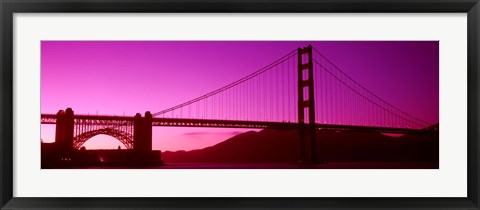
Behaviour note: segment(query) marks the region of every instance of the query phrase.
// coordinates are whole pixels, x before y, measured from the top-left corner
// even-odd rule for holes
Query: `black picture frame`
[[[478,0],[365,0],[227,0],[91,0],[87,1],[71,0],[0,0],[1,18],[1,92],[0,132],[1,136],[0,151],[1,160],[0,171],[0,203],[1,209],[63,209],[71,208],[88,209],[277,209],[370,209],[375,208],[418,209],[422,208],[435,209],[479,209],[479,146],[478,142],[479,132],[479,102],[479,32],[480,6]],[[13,197],[13,117],[12,113],[14,108],[13,97],[13,13],[85,13],[151,13],[155,12],[168,13],[200,13],[205,12],[220,13],[257,13],[261,12],[270,13],[324,13],[365,13],[467,13],[468,23],[468,169],[468,196],[464,198],[40,198]]]

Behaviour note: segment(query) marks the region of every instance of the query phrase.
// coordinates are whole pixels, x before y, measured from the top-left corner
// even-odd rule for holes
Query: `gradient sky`
[[[351,77],[384,100],[406,112],[423,120],[433,123],[438,122],[439,112],[439,78],[438,41],[423,42],[321,41],[306,42],[286,41],[104,41],[41,41],[41,113],[55,113],[70,106],[76,114],[120,115],[130,116],[147,111],[154,113],[181,103],[217,89],[241,78],[259,69],[299,47],[311,45],[321,52]],[[247,129],[207,128],[165,128],[153,127],[153,148],[163,150],[186,150],[197,149],[212,145]],[[91,139],[85,145],[88,149],[99,148],[114,148],[122,144],[109,136],[100,135]],[[48,143],[54,140],[54,125],[42,125],[41,138]]]

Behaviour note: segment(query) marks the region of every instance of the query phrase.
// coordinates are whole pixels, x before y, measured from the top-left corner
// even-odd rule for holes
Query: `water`
[[[106,166],[92,167],[86,167],[82,169],[439,169],[439,162],[330,162],[332,163],[320,164],[305,164],[283,163],[247,163],[249,164],[241,163],[172,163],[161,166],[137,167]]]

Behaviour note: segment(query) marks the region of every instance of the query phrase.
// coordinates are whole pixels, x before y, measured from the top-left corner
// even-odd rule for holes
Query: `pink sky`
[[[233,41],[221,42],[199,41],[42,41],[41,58],[41,113],[55,113],[70,106],[76,114],[122,115],[130,116],[147,111],[154,113],[189,100],[222,87],[261,68],[297,48],[311,44],[331,60],[350,76],[386,101],[419,118],[434,123],[438,122],[438,42],[271,42]],[[153,148],[163,150],[191,150],[213,145],[247,129],[207,128],[166,128],[153,127]],[[84,145],[88,148],[116,148],[121,143],[110,137],[102,135],[93,138]],[[47,142],[54,141],[54,125],[42,125],[41,138]]]

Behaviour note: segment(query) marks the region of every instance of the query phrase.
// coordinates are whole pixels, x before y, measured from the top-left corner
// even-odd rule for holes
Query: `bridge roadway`
[[[269,128],[272,129],[297,129],[302,125],[298,123],[286,122],[275,122],[253,121],[220,120],[202,119],[192,119],[184,118],[180,119],[176,118],[152,118],[152,126],[189,127],[206,127],[229,128],[240,128],[263,129]],[[438,134],[438,130],[417,129],[367,126],[347,125],[325,124],[315,124],[318,130],[340,131],[363,132],[393,133],[398,134],[425,134],[427,135]],[[98,125],[103,126],[118,125],[122,123],[130,123],[134,121],[134,117],[123,116],[91,115],[74,115],[74,120],[79,120],[88,121],[93,125]],[[56,124],[56,114],[41,114],[41,124]]]

